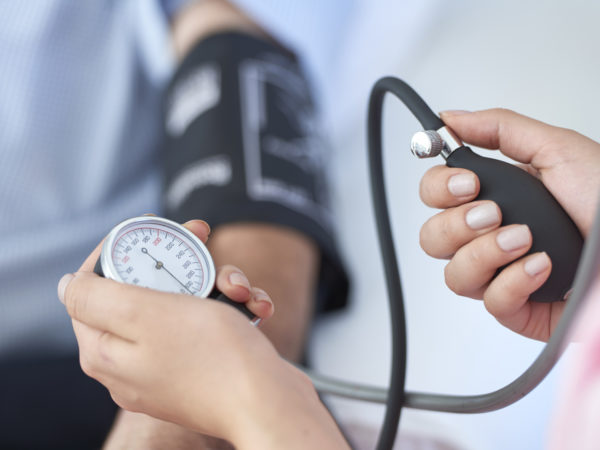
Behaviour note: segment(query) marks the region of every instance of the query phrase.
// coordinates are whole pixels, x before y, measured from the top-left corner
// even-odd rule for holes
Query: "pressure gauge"
[[[228,303],[247,315],[256,325],[259,320],[242,303],[234,302],[215,289],[216,272],[213,260],[206,246],[188,229],[170,220],[154,216],[142,216],[125,220],[113,228],[108,235],[103,245],[100,256],[94,271],[102,276],[117,281],[167,292],[192,295],[205,298],[211,298]]]

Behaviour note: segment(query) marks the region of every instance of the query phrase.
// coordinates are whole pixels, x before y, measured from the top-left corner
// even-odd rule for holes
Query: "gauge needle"
[[[156,262],[155,268],[158,270],[163,269],[175,280],[185,289],[191,294],[193,295],[193,292],[176,277],[165,267],[163,262],[158,260],[151,255],[145,247],[144,247],[142,248],[141,249],[142,253],[146,254]]]

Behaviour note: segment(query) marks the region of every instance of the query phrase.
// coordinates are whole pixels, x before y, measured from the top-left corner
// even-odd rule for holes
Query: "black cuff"
[[[326,175],[327,149],[318,132],[318,121],[309,86],[294,55],[269,41],[238,33],[222,33],[200,42],[187,56],[176,73],[167,93],[165,105],[165,130],[166,140],[162,156],[165,169],[165,212],[167,217],[180,222],[201,217],[213,226],[235,222],[256,222],[276,224],[292,228],[310,237],[318,244],[322,256],[317,310],[330,310],[345,306],[348,292],[348,279],[338,254],[333,232]]]

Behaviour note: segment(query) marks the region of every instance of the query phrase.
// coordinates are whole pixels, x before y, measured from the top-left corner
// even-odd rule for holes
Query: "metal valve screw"
[[[445,144],[443,140],[437,132],[433,130],[428,130],[426,131],[419,131],[414,134],[411,140],[411,152],[419,158],[424,158],[435,157],[441,153]]]

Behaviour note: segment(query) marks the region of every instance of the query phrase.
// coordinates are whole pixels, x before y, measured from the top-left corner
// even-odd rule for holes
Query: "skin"
[[[297,362],[301,359],[313,310],[313,302],[319,262],[319,251],[314,242],[295,230],[262,223],[225,224],[215,228],[207,245],[217,265],[228,263],[234,264],[245,272],[252,284],[259,285],[269,292],[277,308],[277,315],[261,328],[280,354],[288,360]],[[215,33],[228,30],[233,30],[273,40],[266,31],[236,7],[224,0],[192,2],[175,15],[171,24],[171,35],[174,52],[181,61],[197,42]],[[201,435],[174,424],[144,415],[121,411],[105,444],[105,449],[135,449],[192,448],[231,449],[230,445],[224,441]]]
[[[191,296],[166,293],[103,279],[92,272],[100,251],[99,245],[76,273],[65,275],[58,285],[58,294],[72,320],[80,351],[80,361],[83,371],[106,386],[115,402],[125,410],[147,414],[167,422],[176,423],[191,433],[200,433],[225,439],[237,448],[348,448],[339,431],[319,399],[307,377],[280,357],[269,340],[238,311],[219,302],[203,301]],[[244,302],[253,313],[265,320],[273,314],[273,303],[263,290],[252,286],[242,272],[229,264],[218,269],[217,287],[235,301]],[[208,239],[209,228],[204,221],[192,221],[184,225],[204,241]],[[177,441],[193,444],[194,439]]]
[[[564,302],[546,303],[529,302],[528,298],[550,275],[552,268],[550,258],[544,252],[523,257],[531,245],[531,233],[525,226],[517,224],[500,227],[501,211],[492,201],[474,201],[479,191],[479,180],[475,174],[465,169],[436,166],[426,172],[421,181],[420,196],[425,205],[444,210],[429,219],[421,228],[420,243],[425,252],[434,257],[450,260],[445,269],[446,284],[457,294],[483,300],[486,308],[501,324],[518,333],[537,340],[547,341],[556,325],[565,306]],[[571,130],[555,127],[504,109],[492,109],[478,112],[450,111],[441,114],[441,118],[466,143],[489,149],[497,149],[517,162],[524,169],[538,177],[571,217],[585,238],[591,229],[600,191],[600,144]],[[478,229],[473,229],[466,221],[468,212],[484,204],[497,211],[497,219]],[[522,245],[509,251],[503,250],[498,243],[498,234],[508,230],[523,232]],[[450,189],[454,176],[459,176],[463,187],[455,196]],[[497,268],[510,264],[494,278]],[[532,263],[537,269],[531,276]]]

